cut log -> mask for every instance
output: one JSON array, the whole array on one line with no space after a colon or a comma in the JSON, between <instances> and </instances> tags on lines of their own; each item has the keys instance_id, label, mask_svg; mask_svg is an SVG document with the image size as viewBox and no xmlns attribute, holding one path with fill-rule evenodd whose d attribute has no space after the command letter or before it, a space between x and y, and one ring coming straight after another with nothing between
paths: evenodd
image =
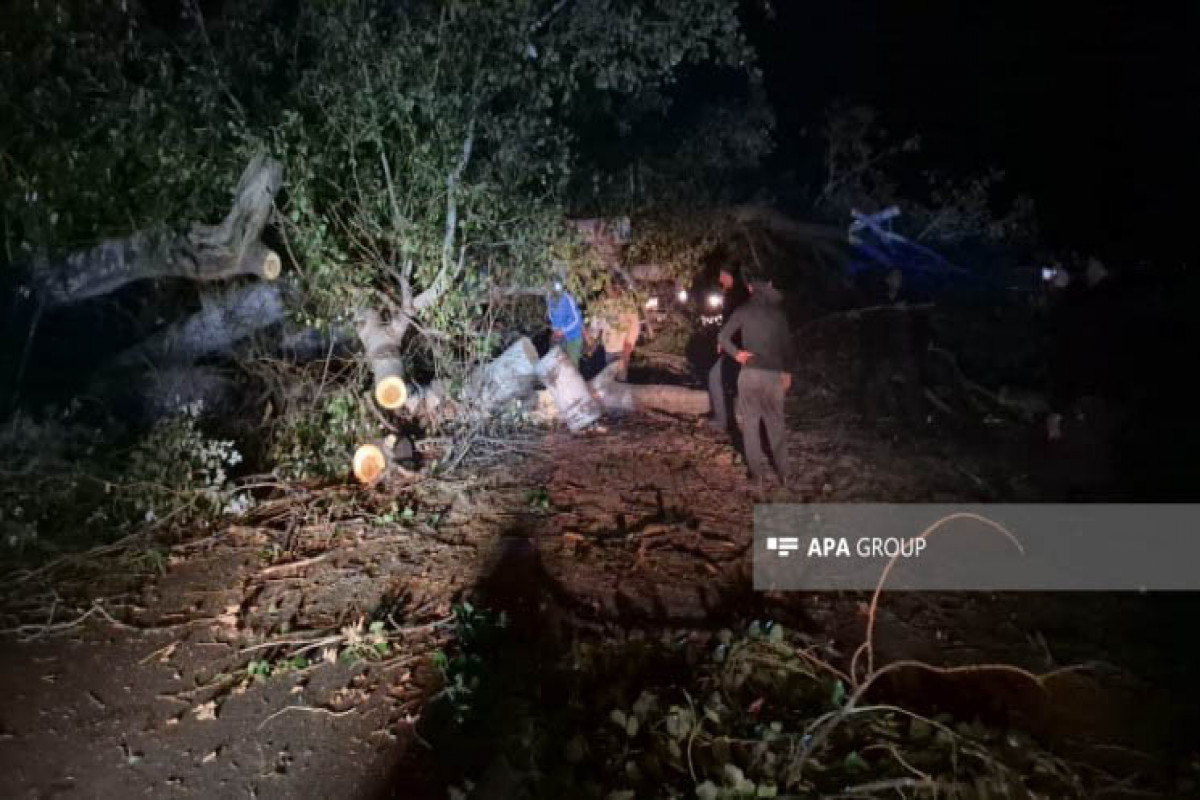
<instances>
[{"instance_id":1,"label":"cut log","mask_svg":"<svg viewBox=\"0 0 1200 800\"><path fill-rule=\"evenodd\" d=\"M526 397L536 389L538 378L538 360L536 348L529 339L522 337L512 344L495 360L476 371L468 382L465 397L471 408L482 413L488 413L509 401Z\"/></svg>"},{"instance_id":2,"label":"cut log","mask_svg":"<svg viewBox=\"0 0 1200 800\"><path fill-rule=\"evenodd\" d=\"M358 335L364 347L366 357L373 374L373 393L378 406L388 410L394 410L403 406L408 397L408 390L404 380L404 364L400 347L409 319L401 317L385 323L381 313L375 310L367 310L360 315Z\"/></svg>"},{"instance_id":3,"label":"cut log","mask_svg":"<svg viewBox=\"0 0 1200 800\"><path fill-rule=\"evenodd\" d=\"M364 485L372 484L379 480L389 469L395 467L398 462L413 459L415 449L412 441L406 437L389 436L362 444L357 448L352 460L352 471L356 479Z\"/></svg>"},{"instance_id":4,"label":"cut log","mask_svg":"<svg viewBox=\"0 0 1200 800\"><path fill-rule=\"evenodd\" d=\"M244 172L236 190L233 207L219 225L194 225L186 231L164 228L136 233L125 239L108 240L91 249L71 255L59 263L39 265L35 271L35 283L42 303L50 308L105 294L131 282L144 279L174 277L197 281L219 281L242 275L253 275L270 281L278 278L282 265L279 255L265 246L259 239L273 208L273 199L282 184L283 170L278 162L261 155L253 159Z\"/></svg>"},{"instance_id":5,"label":"cut log","mask_svg":"<svg viewBox=\"0 0 1200 800\"><path fill-rule=\"evenodd\" d=\"M550 391L561 419L573 433L580 431L597 421L601 415L601 409L578 370L563 350L557 346L552 348L537 364L537 375Z\"/></svg>"},{"instance_id":6,"label":"cut log","mask_svg":"<svg viewBox=\"0 0 1200 800\"><path fill-rule=\"evenodd\" d=\"M589 382L590 390L606 414L617 415L652 410L679 415L701 416L709 413L711 409L707 391L677 386L653 384L644 385L623 383L615 380L620 364L613 362Z\"/></svg>"},{"instance_id":7,"label":"cut log","mask_svg":"<svg viewBox=\"0 0 1200 800\"><path fill-rule=\"evenodd\" d=\"M374 443L359 445L353 457L352 468L354 476L361 484L368 485L373 484L385 473L388 466L388 462L384 448L380 444Z\"/></svg>"},{"instance_id":8,"label":"cut log","mask_svg":"<svg viewBox=\"0 0 1200 800\"><path fill-rule=\"evenodd\" d=\"M113 366L124 367L143 365L189 365L206 356L227 353L238 343L265 328L282 321L285 315L285 305L278 284L251 283L202 296L203 309L181 321L171 325L158 334L120 354L114 361Z\"/></svg>"}]
</instances>

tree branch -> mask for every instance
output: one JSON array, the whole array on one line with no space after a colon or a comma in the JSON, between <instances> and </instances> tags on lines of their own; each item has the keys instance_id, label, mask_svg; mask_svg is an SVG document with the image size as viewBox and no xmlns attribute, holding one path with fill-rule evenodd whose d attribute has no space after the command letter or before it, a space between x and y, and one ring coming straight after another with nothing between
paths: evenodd
<instances>
[{"instance_id":1,"label":"tree branch","mask_svg":"<svg viewBox=\"0 0 1200 800\"><path fill-rule=\"evenodd\" d=\"M457 187L471 156L474 139L474 119L469 124L460 159L458 163L447 179L447 215L442 254L442 265L437 276L429 286L413 299L412 308L415 313L420 313L435 304L448 287L450 282L461 270L465 257L465 245L460 250L457 268L453 260L453 247L458 221L457 198Z\"/></svg>"},{"instance_id":2,"label":"tree branch","mask_svg":"<svg viewBox=\"0 0 1200 800\"><path fill-rule=\"evenodd\" d=\"M201 282L223 280L240 275L254 275L270 280L278 277L281 267L279 256L263 245L259 238L272 213L274 196L282 185L283 169L278 162L260 153L250 162L240 179L232 208L222 221L215 225L194 224L186 232L165 228L137 232L127 238L104 241L92 249L72 254L56 264L39 266L35 277L38 293L48 307L67 304L108 293L136 280L169 277L177 277Z\"/></svg>"}]
</instances>

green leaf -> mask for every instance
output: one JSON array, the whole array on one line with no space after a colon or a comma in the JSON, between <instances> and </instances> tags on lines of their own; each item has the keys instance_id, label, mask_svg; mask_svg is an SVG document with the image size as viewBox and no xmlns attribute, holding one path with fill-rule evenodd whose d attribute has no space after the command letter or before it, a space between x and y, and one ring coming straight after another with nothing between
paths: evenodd
<instances>
[{"instance_id":1,"label":"green leaf","mask_svg":"<svg viewBox=\"0 0 1200 800\"><path fill-rule=\"evenodd\" d=\"M852 751L847 755L843 761L843 766L847 769L854 771L867 771L869 766L856 751Z\"/></svg>"}]
</instances>

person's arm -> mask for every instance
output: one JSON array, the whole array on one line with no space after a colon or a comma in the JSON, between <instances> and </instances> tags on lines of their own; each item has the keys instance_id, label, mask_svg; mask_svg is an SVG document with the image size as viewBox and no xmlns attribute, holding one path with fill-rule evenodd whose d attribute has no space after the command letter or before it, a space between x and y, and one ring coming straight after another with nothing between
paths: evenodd
<instances>
[{"instance_id":1,"label":"person's arm","mask_svg":"<svg viewBox=\"0 0 1200 800\"><path fill-rule=\"evenodd\" d=\"M729 319L722 328L718 337L718 342L722 351L744 364L748 361L752 354L737 347L733 340L733 336L740 331L744 323L744 312L739 308ZM743 352L747 355L742 356Z\"/></svg>"}]
</instances>

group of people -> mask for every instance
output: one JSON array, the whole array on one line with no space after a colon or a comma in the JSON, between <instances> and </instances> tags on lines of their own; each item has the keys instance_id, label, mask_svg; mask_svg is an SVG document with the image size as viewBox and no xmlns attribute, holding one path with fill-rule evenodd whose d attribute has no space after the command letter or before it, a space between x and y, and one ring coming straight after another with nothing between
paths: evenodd
<instances>
[{"instance_id":1,"label":"group of people","mask_svg":"<svg viewBox=\"0 0 1200 800\"><path fill-rule=\"evenodd\" d=\"M718 337L718 357L708 375L708 387L712 412L711 424L723 433L730 430L733 394L729 390L734 384L741 413L741 433L750 479L761 482L771 474L771 455L775 474L783 485L787 483L787 442L783 400L793 381L789 370L794 360L792 338L782 306L782 296L769 280L741 281L732 268L724 268L719 275L727 317ZM606 364L620 361L619 376L623 381L641 329L638 310L618 288L602 300L587 326L574 298L556 281L547 297L547 313L554 341L578 367L585 347L603 346Z\"/></svg>"},{"instance_id":2,"label":"group of people","mask_svg":"<svg viewBox=\"0 0 1200 800\"><path fill-rule=\"evenodd\" d=\"M561 348L575 366L579 367L585 351L592 351L598 347L603 348L605 366L619 361L617 377L620 381L626 378L633 351L640 336L641 319L636 306L628 295L618 287L612 287L596 305L586 323L574 297L566 291L560 281L556 281L547 297L547 312L553 341Z\"/></svg>"}]
</instances>

